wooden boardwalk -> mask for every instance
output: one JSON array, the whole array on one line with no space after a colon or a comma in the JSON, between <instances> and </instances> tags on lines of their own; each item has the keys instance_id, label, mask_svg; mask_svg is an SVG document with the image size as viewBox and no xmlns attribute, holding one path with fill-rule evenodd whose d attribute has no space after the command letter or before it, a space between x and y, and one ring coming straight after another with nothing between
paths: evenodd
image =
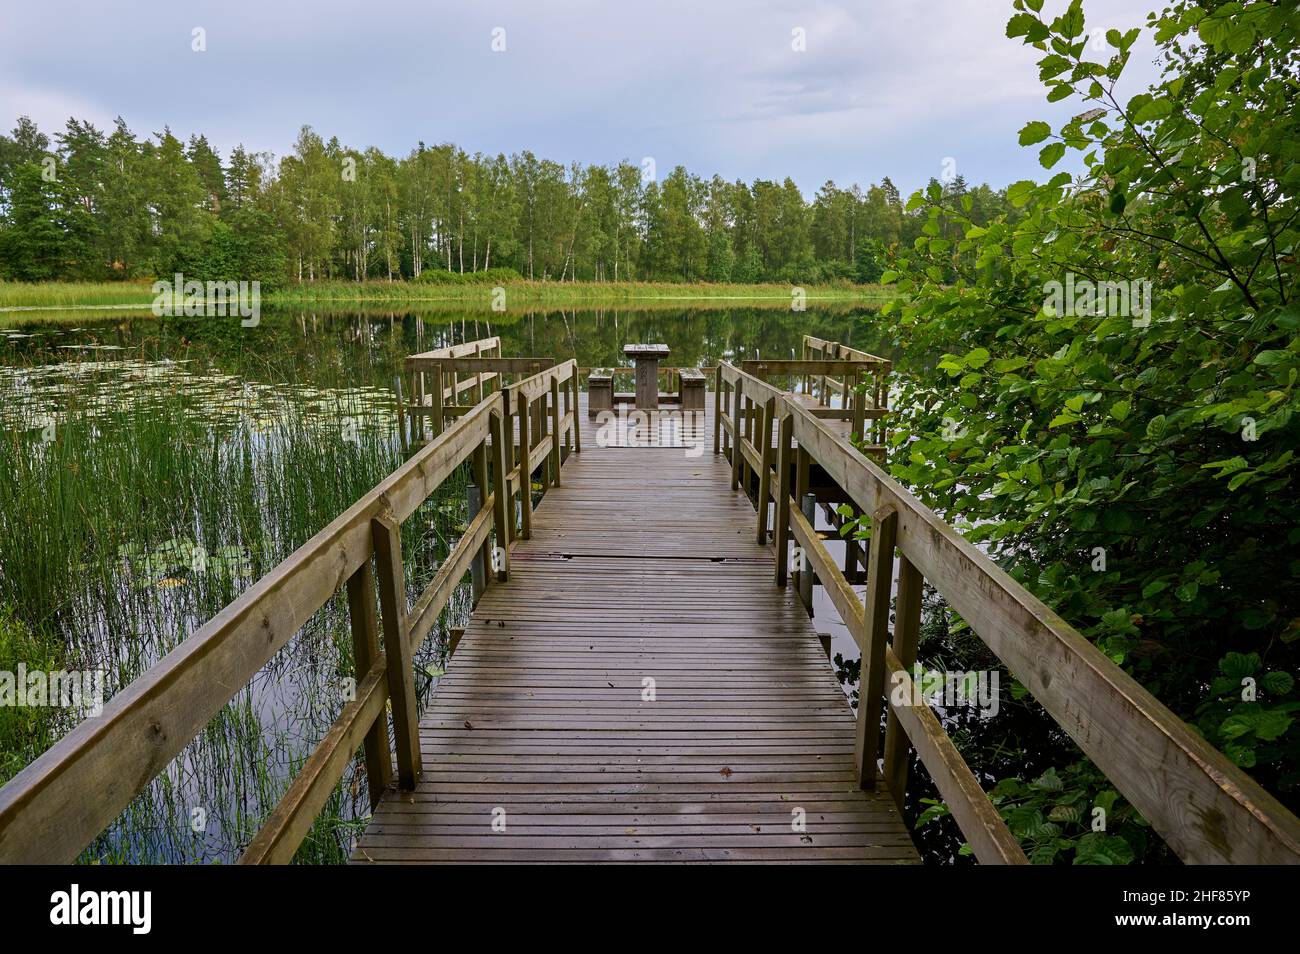
<instances>
[{"instance_id":1,"label":"wooden boardwalk","mask_svg":"<svg viewBox=\"0 0 1300 954\"><path fill-rule=\"evenodd\" d=\"M925 586L933 587L1184 863L1300 863L1300 819L878 466L835 425L884 421L888 361L806 335L803 359L719 364L703 415L665 414L648 429L638 414L612 431L587 419L576 359L502 358L496 337L407 358L404 392L417 397L398 416L410 458L108 702L0 787L0 863L73 863L315 615L345 596L356 688L241 853L240 864L291 863L361 753L373 818L354 851L353 862L597 862L916 863L919 859L894 805L918 761L980 864L1028 864L1025 852L913 681ZM408 589L400 532L426 502L465 470L490 494L469 505L465 530L414 601ZM482 598L422 718L417 711L414 659L467 575ZM862 654L861 716L854 720L804 610L813 576ZM870 520L870 543L841 566L803 511L811 499ZM534 513L514 460L557 467L568 459ZM818 398L864 395L842 410L782 388L812 378ZM510 539L509 563L483 591L490 548ZM732 485L733 465L766 505L758 514ZM771 506L774 547L758 532ZM797 557L799 598L784 560ZM713 451L714 438L731 447L731 461ZM854 383L874 376L870 397Z\"/></svg>"},{"instance_id":2,"label":"wooden boardwalk","mask_svg":"<svg viewBox=\"0 0 1300 954\"><path fill-rule=\"evenodd\" d=\"M703 414L685 436L707 438L701 454L677 447L601 447L586 413L581 414L583 452L569 459L534 514L532 539L515 543L509 583L488 587L419 725L425 773L414 792L392 792L383 799L353 856L356 862L917 862L919 858L890 795L860 791L853 770L855 719L794 590L774 586L771 548L755 543L755 514L744 495L729 490L730 466L713 452Z\"/></svg>"}]
</instances>

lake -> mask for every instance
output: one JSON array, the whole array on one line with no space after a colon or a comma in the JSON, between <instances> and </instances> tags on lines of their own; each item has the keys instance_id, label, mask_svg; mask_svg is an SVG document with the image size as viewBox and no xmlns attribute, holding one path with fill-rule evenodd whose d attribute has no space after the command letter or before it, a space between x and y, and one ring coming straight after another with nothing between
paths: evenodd
<instances>
[{"instance_id":1,"label":"lake","mask_svg":"<svg viewBox=\"0 0 1300 954\"><path fill-rule=\"evenodd\" d=\"M35 314L0 331L0 525L0 669L44 655L50 669L103 670L107 698L119 691L400 463L393 383L405 355L498 334L505 355L574 358L584 367L624 365L623 344L661 341L671 348L671 366L703 366L757 356L797 356L805 333L892 355L893 343L865 309L787 311L771 308L600 309L506 314L353 310L268 310L255 328L221 317L164 319L113 312L87 318ZM109 862L233 862L344 702L339 686L352 673L345 607L330 603L283 649L86 853L83 860ZM409 521L403 537L411 593L426 584L465 524L465 493L454 485ZM364 781L350 771L298 856L303 861L343 861L367 811ZM73 708L49 710L35 721L0 723L3 778L8 778L86 714ZM470 606L468 591L458 593L416 664L422 700L438 683L449 628L464 624ZM835 648L857 655L841 626Z\"/></svg>"},{"instance_id":2,"label":"lake","mask_svg":"<svg viewBox=\"0 0 1300 954\"><path fill-rule=\"evenodd\" d=\"M704 366L751 357L797 357L805 333L894 358L901 376L921 366L897 345L892 329L867 309L684 308L598 309L505 314L376 310L271 310L251 329L232 319L111 314L76 320L33 316L0 332L0 671L42 659L46 669L103 670L107 697L120 690L401 463L393 383L405 355L498 334L505 355L574 358L583 367L626 365L621 348L627 343L662 342L671 348L671 366ZM82 856L84 861L202 863L234 861L343 705L346 680L353 675L345 602L340 598L324 607ZM1001 712L990 720L965 707L936 711L983 781L1048 768L1064 749L1065 736L1030 703L1012 700L1004 671ZM467 510L463 477L426 503L404 526L403 545L411 596L427 584L465 526ZM343 862L369 811L364 778L352 767L300 850L301 862ZM75 708L41 710L34 716L0 708L0 780L10 777L86 714ZM950 637L942 604L929 593L922 657L929 667L971 669L971 636ZM427 701L443 670L448 632L469 618L468 586L457 592L416 662L420 702ZM915 833L927 862L952 862L962 841L950 818ZM814 598L817 629L832 635L832 650L852 666L858 649L819 586ZM909 822L937 795L915 763L907 795ZM843 544L827 542L839 560Z\"/></svg>"}]
</instances>

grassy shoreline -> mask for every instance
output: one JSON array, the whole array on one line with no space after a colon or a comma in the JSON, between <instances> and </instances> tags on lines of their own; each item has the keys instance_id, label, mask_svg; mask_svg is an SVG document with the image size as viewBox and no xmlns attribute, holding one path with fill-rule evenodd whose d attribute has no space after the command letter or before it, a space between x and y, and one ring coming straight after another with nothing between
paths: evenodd
<instances>
[{"instance_id":1,"label":"grassy shoreline","mask_svg":"<svg viewBox=\"0 0 1300 954\"><path fill-rule=\"evenodd\" d=\"M728 301L786 306L792 301L793 286L778 284L683 284L638 282L624 283L515 281L502 284L507 310L533 306L594 306L634 303ZM338 303L352 304L393 303L428 305L449 304L492 311L494 286L483 283L442 284L418 282L323 282L291 286L262 294L264 305ZM22 283L0 282L0 312L21 313L68 309L94 310L149 309L154 298L149 282L68 283ZM822 285L803 288L807 301L876 304L892 298L890 290L874 285Z\"/></svg>"}]
</instances>

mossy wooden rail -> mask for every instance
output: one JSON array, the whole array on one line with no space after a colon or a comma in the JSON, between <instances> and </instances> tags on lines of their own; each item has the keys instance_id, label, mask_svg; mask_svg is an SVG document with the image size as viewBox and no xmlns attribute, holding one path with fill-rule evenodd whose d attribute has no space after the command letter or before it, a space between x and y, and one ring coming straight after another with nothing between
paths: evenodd
<instances>
[{"instance_id":1,"label":"mossy wooden rail","mask_svg":"<svg viewBox=\"0 0 1300 954\"><path fill-rule=\"evenodd\" d=\"M455 419L392 474L106 704L100 717L88 718L0 789L0 862L70 863L83 850L339 589L346 587L356 671L355 697L345 705L242 856L242 862L288 862L358 749L364 749L372 805L393 780L386 709L391 703L397 786L410 787L421 772L411 657L433 629L450 596L476 562L485 581L490 561L498 581L509 578L508 540L521 535L515 524L515 499L520 500L526 538L533 471L543 465L558 478L563 446L578 450L574 408L560 409L560 395L572 393L577 364L569 360L488 395ZM401 525L454 471L468 463L478 488L491 488L427 588L408 605L400 541ZM495 381L484 373L472 387Z\"/></svg>"},{"instance_id":2,"label":"mossy wooden rail","mask_svg":"<svg viewBox=\"0 0 1300 954\"><path fill-rule=\"evenodd\" d=\"M1084 638L821 419L802 400L726 362L719 367L715 445L731 462L733 488L742 486L742 473L757 474L758 538L766 537L768 502L773 504L775 580L786 584L792 545L800 548L801 573L815 573L863 654L856 759L859 778L869 786L881 772L895 798L901 799L906 783L908 743L913 746L981 863L1024 863L1023 853L928 705L896 704L894 698L913 700L910 670L916 659L923 582L928 582L961 615L1001 661L1184 861L1192 863L1300 863L1300 820ZM871 524L865 604L858 598L801 508L814 464ZM888 714L884 739L880 733L881 713ZM892 641L890 631L890 594L894 596Z\"/></svg>"}]
</instances>

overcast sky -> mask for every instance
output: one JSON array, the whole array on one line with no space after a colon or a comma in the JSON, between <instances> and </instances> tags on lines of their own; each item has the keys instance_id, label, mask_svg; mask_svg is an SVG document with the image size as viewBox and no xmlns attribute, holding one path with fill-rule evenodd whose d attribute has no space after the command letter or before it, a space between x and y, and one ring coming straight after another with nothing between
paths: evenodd
<instances>
[{"instance_id":1,"label":"overcast sky","mask_svg":"<svg viewBox=\"0 0 1300 954\"><path fill-rule=\"evenodd\" d=\"M968 181L1002 184L1043 174L1033 150L1018 147L1015 134L1028 119L1057 120L1083 110L1075 102L1049 107L1037 77L1037 52L1004 36L1011 0L867 0L836 2L764 0L445 2L406 0L223 0L216 2L149 0L114 4L42 0L8 6L0 23L0 122L8 129L24 113L53 134L71 114L107 128L119 114L139 136L169 127L180 137L203 132L224 155L237 143L283 155L304 123L347 144L403 155L417 143L453 142L470 153L531 151L562 162L608 163L654 157L660 177L678 163L698 174L744 179L793 177L807 195L827 180L865 185L889 174L906 194L939 173L948 156ZM1141 26L1153 0L1085 0L1089 29ZM1155 78L1152 43L1145 34L1130 64L1129 95ZM206 32L206 52L192 50L195 27ZM505 51L492 51L495 29L504 30ZM802 29L806 51L791 49L795 29ZM1046 11L1059 12L1066 0L1047 0Z\"/></svg>"}]
</instances>

